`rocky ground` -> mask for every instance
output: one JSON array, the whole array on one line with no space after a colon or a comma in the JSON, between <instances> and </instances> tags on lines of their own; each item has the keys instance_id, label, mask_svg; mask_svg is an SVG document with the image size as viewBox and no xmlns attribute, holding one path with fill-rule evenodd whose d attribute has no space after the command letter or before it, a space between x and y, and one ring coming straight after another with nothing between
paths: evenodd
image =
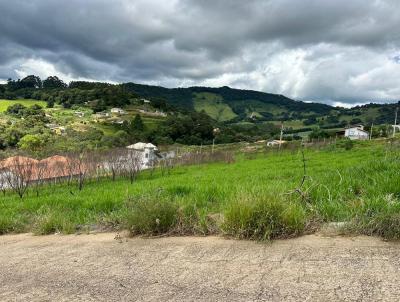
<instances>
[{"instance_id":1,"label":"rocky ground","mask_svg":"<svg viewBox=\"0 0 400 302\"><path fill-rule=\"evenodd\" d=\"M0 301L214 301L398 301L400 296L400 244L385 242L377 238L363 237L326 237L320 234L269 243L230 240L214 237L175 237L152 239L129 238L115 239L115 233L88 235L70 235L34 236L29 234L0 236Z\"/></svg>"}]
</instances>

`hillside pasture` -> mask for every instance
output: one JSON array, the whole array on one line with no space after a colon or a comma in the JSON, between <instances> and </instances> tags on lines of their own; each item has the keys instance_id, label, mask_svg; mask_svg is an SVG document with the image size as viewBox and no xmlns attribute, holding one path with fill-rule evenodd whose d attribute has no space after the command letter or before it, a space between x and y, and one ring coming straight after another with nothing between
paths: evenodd
<instances>
[{"instance_id":1,"label":"hillside pasture","mask_svg":"<svg viewBox=\"0 0 400 302\"><path fill-rule=\"evenodd\" d=\"M194 93L195 97L194 98L194 106L195 110L199 112L204 110L209 116L218 121L221 122L230 120L238 116L234 113L229 105L224 102L221 96L211 93L203 92L205 93Z\"/></svg>"},{"instance_id":2,"label":"hillside pasture","mask_svg":"<svg viewBox=\"0 0 400 302\"><path fill-rule=\"evenodd\" d=\"M237 154L235 163L213 163L190 166L178 166L168 170L144 171L133 184L122 177L114 181L105 178L89 181L81 191L73 184L56 184L43 186L38 197L33 187L22 200L9 190L0 196L0 233L32 231L40 235L57 232L70 233L102 229L128 229L133 234L155 235L164 234L184 235L189 234L223 234L239 238L268 239L291 237L314 231L327 222L346 222L344 232L378 235L387 238L400 238L400 174L400 159L398 155L399 145L383 141L379 143L362 142L350 150L346 150L341 142L327 146L320 150L306 149L304 153L304 161L300 150L271 151L245 155Z\"/></svg>"},{"instance_id":3,"label":"hillside pasture","mask_svg":"<svg viewBox=\"0 0 400 302\"><path fill-rule=\"evenodd\" d=\"M36 104L42 106L44 109L47 105L48 104L44 101L35 100L31 99L24 99L8 100L0 99L0 113L3 112L5 112L9 106L13 105L18 103L27 107L30 107Z\"/></svg>"}]
</instances>

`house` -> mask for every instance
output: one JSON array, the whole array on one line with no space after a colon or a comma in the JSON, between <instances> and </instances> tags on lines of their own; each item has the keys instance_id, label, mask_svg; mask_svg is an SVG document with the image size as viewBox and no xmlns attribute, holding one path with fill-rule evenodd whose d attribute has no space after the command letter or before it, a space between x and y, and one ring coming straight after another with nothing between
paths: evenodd
<instances>
[{"instance_id":1,"label":"house","mask_svg":"<svg viewBox=\"0 0 400 302\"><path fill-rule=\"evenodd\" d=\"M117 116L113 117L112 117L102 121L106 123L113 124L121 125L126 121L124 120L119 117L115 117Z\"/></svg>"},{"instance_id":2,"label":"house","mask_svg":"<svg viewBox=\"0 0 400 302\"><path fill-rule=\"evenodd\" d=\"M344 132L344 137L348 138L352 140L368 140L369 138L369 133L366 131L365 131L363 126L362 125L359 125L355 126L351 126L345 129ZM343 130L342 132L339 132L339 134L343 134Z\"/></svg>"},{"instance_id":3,"label":"house","mask_svg":"<svg viewBox=\"0 0 400 302\"><path fill-rule=\"evenodd\" d=\"M126 113L126 111L120 108L112 108L111 111L112 114L115 115L125 115Z\"/></svg>"},{"instance_id":4,"label":"house","mask_svg":"<svg viewBox=\"0 0 400 302\"><path fill-rule=\"evenodd\" d=\"M280 146L286 143L286 141L282 140L270 140L272 141L268 141L267 144L268 147Z\"/></svg>"},{"instance_id":5,"label":"house","mask_svg":"<svg viewBox=\"0 0 400 302\"><path fill-rule=\"evenodd\" d=\"M103 118L107 118L110 117L110 113L106 112L99 112L95 114L94 117L99 119Z\"/></svg>"},{"instance_id":6,"label":"house","mask_svg":"<svg viewBox=\"0 0 400 302\"><path fill-rule=\"evenodd\" d=\"M158 152L158 148L154 145L150 143L147 143L139 142L132 145L127 146L126 148L131 150L132 152L136 152L139 156L141 163L141 169L146 169L152 167L155 161L161 157Z\"/></svg>"},{"instance_id":7,"label":"house","mask_svg":"<svg viewBox=\"0 0 400 302\"><path fill-rule=\"evenodd\" d=\"M392 125L393 130L397 132L400 132L400 125Z\"/></svg>"},{"instance_id":8,"label":"house","mask_svg":"<svg viewBox=\"0 0 400 302\"><path fill-rule=\"evenodd\" d=\"M151 102L152 101L142 98L141 101L145 104L150 104Z\"/></svg>"},{"instance_id":9,"label":"house","mask_svg":"<svg viewBox=\"0 0 400 302\"><path fill-rule=\"evenodd\" d=\"M76 111L74 112L75 116L76 116L80 118L84 117L85 113L81 111Z\"/></svg>"},{"instance_id":10,"label":"house","mask_svg":"<svg viewBox=\"0 0 400 302\"><path fill-rule=\"evenodd\" d=\"M66 133L66 128L64 126L60 126L55 124L46 124L47 129L48 128L54 133L58 135L62 135Z\"/></svg>"}]
</instances>

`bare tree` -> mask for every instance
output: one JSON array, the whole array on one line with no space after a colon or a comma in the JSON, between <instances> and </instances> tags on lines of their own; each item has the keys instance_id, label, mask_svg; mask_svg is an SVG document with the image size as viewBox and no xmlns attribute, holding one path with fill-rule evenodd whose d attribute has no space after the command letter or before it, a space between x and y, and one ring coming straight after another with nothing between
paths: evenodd
<instances>
[{"instance_id":1,"label":"bare tree","mask_svg":"<svg viewBox=\"0 0 400 302\"><path fill-rule=\"evenodd\" d=\"M35 164L35 166L33 174L33 182L35 185L36 196L39 196L39 190L40 188L44 183L47 178L48 173L49 174L48 170L48 166L47 161L39 161L39 162Z\"/></svg>"},{"instance_id":2,"label":"bare tree","mask_svg":"<svg viewBox=\"0 0 400 302\"><path fill-rule=\"evenodd\" d=\"M2 192L4 196L5 196L7 188L8 188L7 183L7 181L5 173L7 173L6 169L3 169L0 165L0 189Z\"/></svg>"},{"instance_id":3,"label":"bare tree","mask_svg":"<svg viewBox=\"0 0 400 302\"><path fill-rule=\"evenodd\" d=\"M67 158L67 166L69 182L75 178L77 179L79 192L83 189L83 188L85 180L88 175L88 154L85 152L76 152L69 154Z\"/></svg>"},{"instance_id":4,"label":"bare tree","mask_svg":"<svg viewBox=\"0 0 400 302\"><path fill-rule=\"evenodd\" d=\"M126 175L129 179L131 183L133 183L141 169L142 169L143 156L142 152L134 150L127 150L125 154L124 167L123 169Z\"/></svg>"},{"instance_id":5,"label":"bare tree","mask_svg":"<svg viewBox=\"0 0 400 302\"><path fill-rule=\"evenodd\" d=\"M30 184L35 181L36 168L37 162L36 160L30 158L19 156L15 156L7 159L7 163L5 167L5 171L4 176L6 180L8 185L13 191L17 193L20 198L22 198L26 192Z\"/></svg>"},{"instance_id":6,"label":"bare tree","mask_svg":"<svg viewBox=\"0 0 400 302\"><path fill-rule=\"evenodd\" d=\"M111 176L111 178L114 182L118 174L120 174L123 169L124 165L126 150L116 149L114 149L107 152L104 162L105 169Z\"/></svg>"}]
</instances>

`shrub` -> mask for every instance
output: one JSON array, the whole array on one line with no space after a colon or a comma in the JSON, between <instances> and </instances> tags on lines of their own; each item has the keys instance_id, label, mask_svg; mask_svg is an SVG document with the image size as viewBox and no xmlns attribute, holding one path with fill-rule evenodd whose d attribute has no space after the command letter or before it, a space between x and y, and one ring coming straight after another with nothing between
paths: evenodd
<instances>
[{"instance_id":1,"label":"shrub","mask_svg":"<svg viewBox=\"0 0 400 302\"><path fill-rule=\"evenodd\" d=\"M400 203L398 199L392 195L388 195L384 198L376 198L364 202L355 214L351 222L347 228L347 231L371 236L371 235L378 236L388 239L396 240L400 239Z\"/></svg>"},{"instance_id":2,"label":"shrub","mask_svg":"<svg viewBox=\"0 0 400 302\"><path fill-rule=\"evenodd\" d=\"M344 149L347 150L351 150L354 146L354 144L352 140L346 140L343 145L344 145Z\"/></svg>"},{"instance_id":3,"label":"shrub","mask_svg":"<svg viewBox=\"0 0 400 302\"><path fill-rule=\"evenodd\" d=\"M18 232L23 231L23 224L20 220L15 217L10 216L9 213L2 213L6 215L1 215L0 218L0 235L1 235L14 232Z\"/></svg>"},{"instance_id":4,"label":"shrub","mask_svg":"<svg viewBox=\"0 0 400 302\"><path fill-rule=\"evenodd\" d=\"M76 230L73 221L70 216L61 210L57 211L46 211L42 214L39 215L34 225L33 233L37 235L44 235L51 234L59 232L66 234L73 234Z\"/></svg>"},{"instance_id":5,"label":"shrub","mask_svg":"<svg viewBox=\"0 0 400 302\"><path fill-rule=\"evenodd\" d=\"M284 201L274 196L260 196L253 200L246 199L235 202L231 205L225 213L222 228L227 234L240 238L256 239L263 240L268 240L276 238L283 238L295 236L300 234L304 231L306 223L306 214L304 209L298 204Z\"/></svg>"},{"instance_id":6,"label":"shrub","mask_svg":"<svg viewBox=\"0 0 400 302\"><path fill-rule=\"evenodd\" d=\"M157 235L171 232L177 223L177 216L178 206L173 200L158 194L154 196L145 196L145 195L129 198L127 202L127 210L125 220L125 224L132 235L136 235L140 234L145 235Z\"/></svg>"}]
</instances>

